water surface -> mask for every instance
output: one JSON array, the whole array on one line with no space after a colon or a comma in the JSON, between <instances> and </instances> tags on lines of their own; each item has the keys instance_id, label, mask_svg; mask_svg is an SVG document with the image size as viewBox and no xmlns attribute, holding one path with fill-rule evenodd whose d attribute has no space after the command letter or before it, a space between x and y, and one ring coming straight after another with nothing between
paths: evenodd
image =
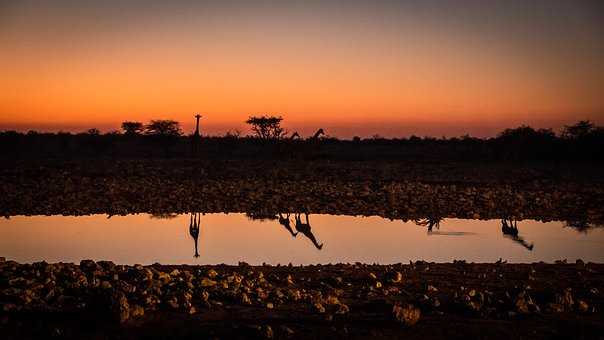
<instances>
[{"instance_id":1,"label":"water surface","mask_svg":"<svg viewBox=\"0 0 604 340\"><path fill-rule=\"evenodd\" d=\"M509 228L514 226L511 220L504 235L501 220L479 220L445 219L428 230L431 224L428 220L406 222L381 218L325 215L310 215L307 224L305 215L284 215L255 220L244 214L208 214L155 216L140 214L124 216L97 215L76 217L64 216L17 216L0 220L0 255L20 262L31 262L44 260L48 262L77 262L83 259L108 260L124 264L149 264L157 262L165 264L237 264L240 260L252 264L283 264L350 263L357 262L386 264L419 260L447 262L457 259L478 262L492 262L501 259L513 262L553 261L561 259L604 262L604 230L600 228L582 232L566 227L564 222L542 222L527 220L515 222L517 235ZM195 236L197 240L197 258L195 251Z\"/></svg>"}]
</instances>

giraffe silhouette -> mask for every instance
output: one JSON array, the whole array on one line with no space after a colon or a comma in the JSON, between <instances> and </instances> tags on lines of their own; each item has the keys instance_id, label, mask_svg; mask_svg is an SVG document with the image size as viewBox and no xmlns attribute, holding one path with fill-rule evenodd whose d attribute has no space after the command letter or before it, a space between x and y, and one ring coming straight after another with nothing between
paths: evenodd
<instances>
[{"instance_id":1,"label":"giraffe silhouette","mask_svg":"<svg viewBox=\"0 0 604 340\"><path fill-rule=\"evenodd\" d=\"M321 135L325 135L325 133L323 129L321 128L317 130L313 136L309 138L310 141L314 141L318 140Z\"/></svg>"},{"instance_id":2,"label":"giraffe silhouette","mask_svg":"<svg viewBox=\"0 0 604 340\"><path fill-rule=\"evenodd\" d=\"M290 215L288 212L284 218L280 212L278 215L278 220L281 225L287 229L294 238L297 236L298 232L294 232L291 226Z\"/></svg>"},{"instance_id":3,"label":"giraffe silhouette","mask_svg":"<svg viewBox=\"0 0 604 340\"><path fill-rule=\"evenodd\" d=\"M302 214L299 213L295 214L295 229L300 233L301 233L311 240L315 247L320 250L323 248L323 243L319 244L316 239L311 230L311 227L309 223L308 213L304 213L305 215L305 223L302 222L301 215Z\"/></svg>"},{"instance_id":4,"label":"giraffe silhouette","mask_svg":"<svg viewBox=\"0 0 604 340\"><path fill-rule=\"evenodd\" d=\"M194 257L197 258L200 256L198 252L198 243L199 231L200 225L201 213L191 213L190 218L189 233L192 238L193 238L195 247L195 252Z\"/></svg>"},{"instance_id":5,"label":"giraffe silhouette","mask_svg":"<svg viewBox=\"0 0 604 340\"><path fill-rule=\"evenodd\" d=\"M313 158L317 156L320 145L320 141L319 137L325 134L324 130L321 128L316 131L314 135L302 140L302 143L293 143L296 137L301 140L300 135L296 132L290 136L288 147L291 148L290 158Z\"/></svg>"},{"instance_id":6,"label":"giraffe silhouette","mask_svg":"<svg viewBox=\"0 0 604 340\"><path fill-rule=\"evenodd\" d=\"M199 125L199 121L202 116L198 114L195 115L196 121L196 128L194 133L191 138L192 138L191 143L192 141L192 155L197 156L199 151L199 147L201 136L200 138Z\"/></svg>"},{"instance_id":7,"label":"giraffe silhouette","mask_svg":"<svg viewBox=\"0 0 604 340\"><path fill-rule=\"evenodd\" d=\"M531 252L534 246L533 242L529 244L529 243L521 237L520 238L517 225L517 221L510 218L502 218L501 220L502 228L502 232L504 236L509 238L518 243Z\"/></svg>"}]
</instances>

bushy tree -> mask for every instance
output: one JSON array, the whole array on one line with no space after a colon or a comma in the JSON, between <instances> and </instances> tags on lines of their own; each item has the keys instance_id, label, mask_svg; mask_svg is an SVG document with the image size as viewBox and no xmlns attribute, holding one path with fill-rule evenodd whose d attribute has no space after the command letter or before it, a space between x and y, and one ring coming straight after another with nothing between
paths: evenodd
<instances>
[{"instance_id":1,"label":"bushy tree","mask_svg":"<svg viewBox=\"0 0 604 340\"><path fill-rule=\"evenodd\" d=\"M179 122L172 120L151 120L150 123L145 126L145 134L154 136L175 137L182 135L182 133Z\"/></svg>"},{"instance_id":2,"label":"bushy tree","mask_svg":"<svg viewBox=\"0 0 604 340\"><path fill-rule=\"evenodd\" d=\"M279 116L252 116L245 122L250 125L251 129L257 137L267 140L274 139L279 139L283 137L286 133L284 129L280 125L283 118Z\"/></svg>"},{"instance_id":3,"label":"bushy tree","mask_svg":"<svg viewBox=\"0 0 604 340\"><path fill-rule=\"evenodd\" d=\"M576 139L585 137L589 135L597 129L594 124L588 120L584 120L577 123L573 125L569 125L565 126L562 130L562 137L569 139Z\"/></svg>"},{"instance_id":4,"label":"bushy tree","mask_svg":"<svg viewBox=\"0 0 604 340\"><path fill-rule=\"evenodd\" d=\"M129 121L124 121L126 122L122 122L121 127L125 134L128 135L138 135L142 133L144 129L143 125L141 122Z\"/></svg>"},{"instance_id":5,"label":"bushy tree","mask_svg":"<svg viewBox=\"0 0 604 340\"><path fill-rule=\"evenodd\" d=\"M517 128L510 128L506 129L499 134L498 138L502 139L511 140L525 140L548 139L555 139L555 133L550 129L540 129L536 130L529 126L523 125Z\"/></svg>"}]
</instances>

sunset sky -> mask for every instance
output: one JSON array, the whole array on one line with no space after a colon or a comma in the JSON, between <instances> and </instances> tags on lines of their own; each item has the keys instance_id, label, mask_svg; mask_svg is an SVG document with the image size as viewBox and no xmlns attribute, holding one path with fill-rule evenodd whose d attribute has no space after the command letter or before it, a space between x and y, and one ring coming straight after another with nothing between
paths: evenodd
<instances>
[{"instance_id":1,"label":"sunset sky","mask_svg":"<svg viewBox=\"0 0 604 340\"><path fill-rule=\"evenodd\" d=\"M583 118L604 124L604 1L570 1L501 1L250 1L56 1L0 1L0 129L81 131L95 126L103 131L119 128L120 121L168 118L182 121L186 133L191 131L194 112L202 113L202 133L217 134L236 129L247 132L243 122L249 115L266 113L284 115L286 128L308 134L322 126L330 136L349 136L461 135L490 136L504 128L521 124L556 128Z\"/></svg>"}]
</instances>

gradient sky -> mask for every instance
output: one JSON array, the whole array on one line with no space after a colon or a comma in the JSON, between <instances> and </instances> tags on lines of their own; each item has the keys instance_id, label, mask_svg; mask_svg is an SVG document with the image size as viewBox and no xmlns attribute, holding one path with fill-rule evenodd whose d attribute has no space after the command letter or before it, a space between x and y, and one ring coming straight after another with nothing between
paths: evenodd
<instances>
[{"instance_id":1,"label":"gradient sky","mask_svg":"<svg viewBox=\"0 0 604 340\"><path fill-rule=\"evenodd\" d=\"M182 121L186 132L191 129L195 111L204 114L202 132L216 134L235 128L246 132L243 122L249 115L265 113L284 115L287 128L309 134L320 126L336 137L383 135L492 135L504 128L522 124L556 128L583 118L604 123L604 1L570 1L501 1L231 1L1 1L0 6L0 129L81 131L94 126L104 131L118 128L121 121L169 118Z\"/></svg>"}]
</instances>

